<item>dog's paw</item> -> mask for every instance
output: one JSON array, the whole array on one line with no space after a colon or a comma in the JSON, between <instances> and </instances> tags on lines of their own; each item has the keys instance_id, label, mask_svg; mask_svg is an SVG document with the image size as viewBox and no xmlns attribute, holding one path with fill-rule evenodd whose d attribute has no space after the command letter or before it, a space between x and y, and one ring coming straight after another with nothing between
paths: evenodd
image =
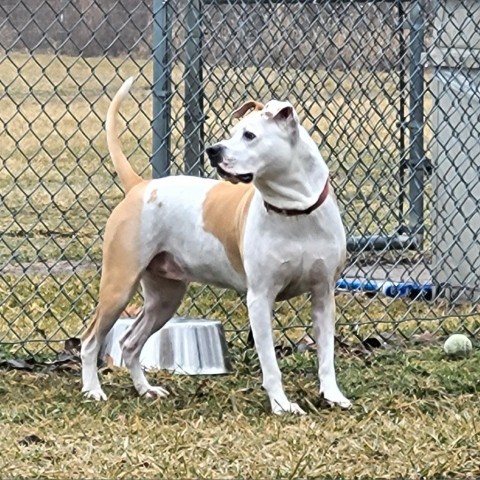
<instances>
[{"instance_id":1,"label":"dog's paw","mask_svg":"<svg viewBox=\"0 0 480 480\"><path fill-rule=\"evenodd\" d=\"M104 393L102 389L95 389L93 390L83 390L83 394L86 399L88 399L96 401L106 401L107 397L105 393Z\"/></svg>"},{"instance_id":2,"label":"dog's paw","mask_svg":"<svg viewBox=\"0 0 480 480\"><path fill-rule=\"evenodd\" d=\"M337 392L328 394L324 392L320 392L320 393L331 407L333 407L337 405L343 409L349 409L353 406L352 405L351 401L346 398L340 391Z\"/></svg>"},{"instance_id":3,"label":"dog's paw","mask_svg":"<svg viewBox=\"0 0 480 480\"><path fill-rule=\"evenodd\" d=\"M278 415L282 415L286 413L292 413L296 415L306 415L306 412L302 409L301 409L297 403L294 403L288 402L285 404L281 405L281 404L277 402L272 405L272 410L274 414Z\"/></svg>"},{"instance_id":4,"label":"dog's paw","mask_svg":"<svg viewBox=\"0 0 480 480\"><path fill-rule=\"evenodd\" d=\"M168 391L161 387L151 387L142 395L146 398L151 399L155 399L167 397L170 393Z\"/></svg>"}]
</instances>

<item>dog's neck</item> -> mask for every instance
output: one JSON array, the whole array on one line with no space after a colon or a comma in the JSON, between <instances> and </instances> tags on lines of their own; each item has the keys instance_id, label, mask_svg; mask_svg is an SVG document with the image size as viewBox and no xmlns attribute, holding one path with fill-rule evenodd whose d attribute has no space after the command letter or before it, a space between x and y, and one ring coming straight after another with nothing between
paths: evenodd
<instances>
[{"instance_id":1,"label":"dog's neck","mask_svg":"<svg viewBox=\"0 0 480 480\"><path fill-rule=\"evenodd\" d=\"M298 143L301 148L296 148L289 166L269 178L258 178L254 180L256 187L261 194L265 202L279 209L298 210L307 210L317 201L329 178L329 171L315 144L305 131L303 136L301 131L301 142Z\"/></svg>"}]
</instances>

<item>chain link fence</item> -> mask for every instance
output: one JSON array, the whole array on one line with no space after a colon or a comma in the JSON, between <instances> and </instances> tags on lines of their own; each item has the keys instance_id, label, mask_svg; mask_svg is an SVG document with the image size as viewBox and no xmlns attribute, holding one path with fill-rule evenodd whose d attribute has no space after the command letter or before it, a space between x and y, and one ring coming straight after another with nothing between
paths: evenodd
<instances>
[{"instance_id":1,"label":"chain link fence","mask_svg":"<svg viewBox=\"0 0 480 480\"><path fill-rule=\"evenodd\" d=\"M204 161L203 147L223 137L231 126L231 112L245 100L289 99L329 165L348 236L349 262L337 286L338 330L341 336L399 335L407 338L424 331L444 333L461 330L474 335L479 332L480 252L478 236L480 225L480 126L480 4L474 0L349 1L171 0L162 1L106 0L45 0L4 0L0 6L0 183L1 187L0 288L0 348L38 352L79 334L95 308L100 273L102 232L109 212L123 198L105 145L104 122L109 100L126 77L137 76L130 98L121 110L126 125L121 140L134 168L146 177L185 172L205 176L213 175ZM235 293L193 284L179 314L222 318L231 340L247 341L248 323L244 300ZM280 340L296 343L311 326L307 295L275 306L275 325Z\"/></svg>"}]
</instances>

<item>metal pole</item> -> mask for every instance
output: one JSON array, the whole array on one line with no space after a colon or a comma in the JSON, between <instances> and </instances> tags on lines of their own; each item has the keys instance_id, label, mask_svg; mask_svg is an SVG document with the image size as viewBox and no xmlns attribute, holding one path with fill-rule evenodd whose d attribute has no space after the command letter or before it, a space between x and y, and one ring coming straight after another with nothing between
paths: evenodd
<instances>
[{"instance_id":1,"label":"metal pole","mask_svg":"<svg viewBox=\"0 0 480 480\"><path fill-rule=\"evenodd\" d=\"M204 161L203 157L204 145L204 131L203 127L204 121L203 96L202 43L202 15L201 0L188 0L186 16L186 55L185 88L185 112L184 116L185 124L185 173L193 175L202 175L204 170Z\"/></svg>"},{"instance_id":2,"label":"metal pole","mask_svg":"<svg viewBox=\"0 0 480 480\"><path fill-rule=\"evenodd\" d=\"M409 220L410 232L416 239L420 249L422 245L424 228L424 182L425 160L423 127L424 123L424 110L423 101L424 83L423 68L421 57L424 46L424 0L416 0L410 14L410 116L409 129L410 135L409 156L410 170L411 174L409 183L410 205Z\"/></svg>"},{"instance_id":3,"label":"metal pole","mask_svg":"<svg viewBox=\"0 0 480 480\"><path fill-rule=\"evenodd\" d=\"M403 4L403 0L397 0L398 16L399 50L399 98L399 120L398 124L400 132L399 139L399 153L400 157L399 172L399 192L398 203L400 223L400 231L403 232L405 219L404 216L404 206L406 194L405 181L405 172L408 166L408 161L406 155L406 113L407 103L406 99L407 95L406 73L407 50L405 34L406 22L405 12Z\"/></svg>"},{"instance_id":4,"label":"metal pole","mask_svg":"<svg viewBox=\"0 0 480 480\"><path fill-rule=\"evenodd\" d=\"M157 178L170 175L170 113L171 107L170 103L171 99L170 88L170 55L171 33L171 24L169 16L169 0L153 0L153 109L152 130L153 134L152 145L152 157L151 161L153 178Z\"/></svg>"},{"instance_id":5,"label":"metal pole","mask_svg":"<svg viewBox=\"0 0 480 480\"><path fill-rule=\"evenodd\" d=\"M399 250L403 251L408 250L415 250L418 246L414 237L407 235L400 235L396 234L391 236L381 235L359 236L352 236L347 238L347 251L352 252L379 251Z\"/></svg>"}]
</instances>

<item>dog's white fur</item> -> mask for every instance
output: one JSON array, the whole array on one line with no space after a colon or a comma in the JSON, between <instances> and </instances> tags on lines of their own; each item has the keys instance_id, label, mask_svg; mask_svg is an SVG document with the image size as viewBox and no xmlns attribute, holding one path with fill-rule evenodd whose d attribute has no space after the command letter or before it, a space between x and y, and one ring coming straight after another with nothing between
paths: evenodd
<instances>
[{"instance_id":1,"label":"dog's white fur","mask_svg":"<svg viewBox=\"0 0 480 480\"><path fill-rule=\"evenodd\" d=\"M310 214L288 217L265 209L264 201L283 209L306 209L316 202L329 176L328 169L312 139L301 125L291 103L271 101L263 109L252 112L237 123L230 138L219 143L223 174L236 184L241 174L253 174L253 186L235 185L222 181L185 176L175 176L148 181L142 180L133 170L122 152L116 130L116 120L121 102L127 95L134 79L125 82L111 103L107 117L107 141L116 170L127 193L125 198L113 211L106 225L99 304L95 316L82 339L83 387L86 396L98 400L106 398L99 381L97 370L97 356L104 338L141 283L145 299L144 309L122 339L123 357L139 394L155 398L168 394L163 388L150 386L139 363L140 351L150 335L161 328L176 311L191 280L246 292L249 317L263 375L263 383L274 413L292 412L303 414L303 410L286 396L275 354L272 332L272 309L275 301L311 291L313 320L319 359L320 392L330 403L349 408L350 403L338 389L334 370L335 280L345 261L346 244L344 231L334 194L330 193L322 205Z\"/></svg>"}]
</instances>

